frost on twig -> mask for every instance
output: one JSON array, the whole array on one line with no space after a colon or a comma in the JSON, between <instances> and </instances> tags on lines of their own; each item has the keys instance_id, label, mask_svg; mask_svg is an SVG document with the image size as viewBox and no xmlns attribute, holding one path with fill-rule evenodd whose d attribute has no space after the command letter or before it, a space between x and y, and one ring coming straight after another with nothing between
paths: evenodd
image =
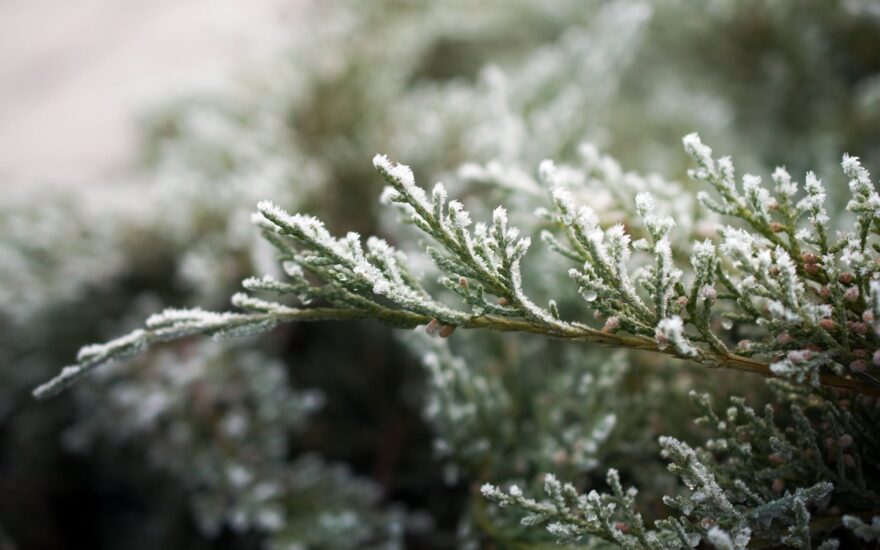
<instances>
[{"instance_id":1,"label":"frost on twig","mask_svg":"<svg viewBox=\"0 0 880 550\"><path fill-rule=\"evenodd\" d=\"M693 398L705 415L700 422L711 427L712 437L701 447L694 447L674 437L661 437L659 443L670 472L677 476L686 490L662 499L672 513L648 526L634 507L637 491L633 488L624 490L616 471L610 470L607 477L608 492L582 491L550 474L544 476L543 499L529 497L529 490L513 484L505 490L488 483L482 486L482 495L502 508L513 509L524 527L542 526L557 541L589 543L599 538L624 548L668 550L698 547L702 541L720 549L777 546L810 549L815 538L828 535L825 525L840 526L841 519L834 507L843 503L861 510L876 505L877 495L863 484L861 449L854 449L854 438L847 431L853 429L841 408L831 402L810 405L825 414L818 433L800 405L794 405L795 429L785 430L775 421L771 407L762 416L747 406L743 400L735 397L724 415L716 414L707 395L693 393ZM841 523L867 541L876 536L876 523L871 527L854 516L844 516ZM836 538L825 538L824 547L835 548ZM818 450L820 442L828 451L824 458ZM827 434L844 432L828 441Z\"/></svg>"},{"instance_id":2,"label":"frost on twig","mask_svg":"<svg viewBox=\"0 0 880 550\"><path fill-rule=\"evenodd\" d=\"M736 224L717 227L718 242L703 240L692 244L689 261L675 234L675 221L660 209L649 191L634 192L632 221L606 227L590 206L580 203L572 183L586 178L563 178L553 162L544 161L538 171L548 202L536 215L557 230L542 233L543 242L575 264L568 271L587 307L606 320L600 328L579 319L563 319L553 299L544 307L524 291L522 265L532 239L510 224L507 209L498 206L489 220L476 223L460 201L450 200L445 186L438 182L429 193L417 184L411 169L377 154L372 163L388 185L381 197L429 239L424 252L442 275L439 282L465 305L457 308L426 289L410 268L407 257L384 240L351 233L335 238L316 217L288 213L268 200L260 203L254 220L278 253L288 279L250 278L243 283L247 291L278 296L275 301L239 292L232 302L246 313L214 313L197 310L169 310L148 320L146 328L104 345L84 347L76 363L35 393L50 396L98 365L130 356L152 344L199 333L221 337L254 334L292 320L371 319L404 329L426 324L430 333L448 338L457 327L529 332L553 337L662 352L704 364L790 378L799 383L835 386L870 393L880 393L880 381L873 373L878 340L874 319L880 318L875 241L880 228L877 197L868 174L855 157L845 156L842 164L854 197L848 207L857 216L852 230L840 232L832 243L822 184L814 175L807 173L804 199L794 200L799 186L782 167L773 172L774 191L764 186L758 176L746 175L738 186L730 158L716 159L695 133L684 137L684 147L697 166L689 173L715 190L698 196L704 207L734 219ZM734 327L751 338L733 346L725 331ZM629 186L647 188L637 175L629 175Z\"/></svg>"}]
</instances>

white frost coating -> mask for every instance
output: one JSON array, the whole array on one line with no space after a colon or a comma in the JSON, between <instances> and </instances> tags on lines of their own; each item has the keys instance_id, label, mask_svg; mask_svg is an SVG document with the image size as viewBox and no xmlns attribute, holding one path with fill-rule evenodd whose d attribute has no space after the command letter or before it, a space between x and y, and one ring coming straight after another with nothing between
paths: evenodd
<instances>
[{"instance_id":1,"label":"white frost coating","mask_svg":"<svg viewBox=\"0 0 880 550\"><path fill-rule=\"evenodd\" d=\"M657 242L654 250L655 254L659 257L661 266L662 273L661 274L664 279L673 278L675 270L673 264L672 250L668 238L664 237Z\"/></svg>"},{"instance_id":2,"label":"white frost coating","mask_svg":"<svg viewBox=\"0 0 880 550\"><path fill-rule=\"evenodd\" d=\"M698 356L698 351L686 338L684 334L684 325L680 316L673 316L661 320L657 325L655 337L661 349L671 343L679 353L685 356L694 357Z\"/></svg>"},{"instance_id":3,"label":"white frost coating","mask_svg":"<svg viewBox=\"0 0 880 550\"><path fill-rule=\"evenodd\" d=\"M231 303L235 306L244 309L263 312L283 314L288 313L295 313L297 310L281 304L253 297L243 292L237 292L231 298Z\"/></svg>"},{"instance_id":4,"label":"white frost coating","mask_svg":"<svg viewBox=\"0 0 880 550\"><path fill-rule=\"evenodd\" d=\"M654 210L655 206L654 199L650 192L645 191L639 193L636 197L635 201L637 213L643 218L649 215Z\"/></svg>"},{"instance_id":5,"label":"white frost coating","mask_svg":"<svg viewBox=\"0 0 880 550\"><path fill-rule=\"evenodd\" d=\"M557 169L555 164L552 160L546 159L540 163L538 171L539 177L542 183L549 186L556 186L557 184L556 178L557 174Z\"/></svg>"},{"instance_id":6,"label":"white frost coating","mask_svg":"<svg viewBox=\"0 0 880 550\"><path fill-rule=\"evenodd\" d=\"M577 208L571 193L566 189L560 186L556 186L552 192L553 199L562 214L562 222L569 225L573 222L573 218L576 214Z\"/></svg>"},{"instance_id":7,"label":"white frost coating","mask_svg":"<svg viewBox=\"0 0 880 550\"><path fill-rule=\"evenodd\" d=\"M715 165L712 156L712 152L711 148L703 144L697 132L686 135L682 140L682 142L687 153L702 166L709 170L713 170Z\"/></svg>"},{"instance_id":8,"label":"white frost coating","mask_svg":"<svg viewBox=\"0 0 880 550\"><path fill-rule=\"evenodd\" d=\"M463 229L469 226L472 222L471 218L469 213L460 202L456 200L451 200L448 205L449 214L452 224L455 226Z\"/></svg>"},{"instance_id":9,"label":"white frost coating","mask_svg":"<svg viewBox=\"0 0 880 550\"><path fill-rule=\"evenodd\" d=\"M780 271L780 279L785 292L785 296L789 307L796 308L800 307L800 297L803 293L803 286L798 276L796 267L789 255L781 246L777 246L775 253L776 257L776 264Z\"/></svg>"},{"instance_id":10,"label":"white frost coating","mask_svg":"<svg viewBox=\"0 0 880 550\"><path fill-rule=\"evenodd\" d=\"M848 210L864 215L868 215L875 216L880 215L880 195L877 194L870 179L870 173L861 165L859 158L845 154L842 160L841 165L845 174L850 178L849 184L853 197L846 206ZM870 221L864 222L859 223L871 223Z\"/></svg>"},{"instance_id":11,"label":"white frost coating","mask_svg":"<svg viewBox=\"0 0 880 550\"><path fill-rule=\"evenodd\" d=\"M675 293L675 285L680 279L682 275L682 271L675 267L670 244L668 238L664 236L656 243L654 251L657 258L657 270L656 274L657 284L656 292L662 293L659 303L660 308L657 312L659 316L665 316L667 312L667 305L673 297Z\"/></svg>"},{"instance_id":12,"label":"white frost coating","mask_svg":"<svg viewBox=\"0 0 880 550\"><path fill-rule=\"evenodd\" d=\"M33 393L35 397L42 399L56 394L75 381L100 365L130 357L144 350L149 343L149 335L146 331L138 329L129 334L106 343L86 346L79 351L78 358L79 364L65 367L55 378L37 388Z\"/></svg>"},{"instance_id":13,"label":"white frost coating","mask_svg":"<svg viewBox=\"0 0 880 550\"><path fill-rule=\"evenodd\" d=\"M815 225L826 225L830 220L825 210L824 205L826 197L825 189L822 183L813 172L808 172L805 181L804 188L807 195L798 203L798 207L810 214L810 221Z\"/></svg>"},{"instance_id":14,"label":"white frost coating","mask_svg":"<svg viewBox=\"0 0 880 550\"><path fill-rule=\"evenodd\" d=\"M434 216L439 223L444 224L444 209L448 200L448 194L445 187L442 182L437 182L432 191L432 203Z\"/></svg>"},{"instance_id":15,"label":"white frost coating","mask_svg":"<svg viewBox=\"0 0 880 550\"><path fill-rule=\"evenodd\" d=\"M207 311L197 308L186 309L168 308L159 313L154 314L147 318L146 322L147 328L159 328L174 325L181 323L191 323L195 324L206 325L223 322L235 314L225 313L219 313Z\"/></svg>"},{"instance_id":16,"label":"white frost coating","mask_svg":"<svg viewBox=\"0 0 880 550\"><path fill-rule=\"evenodd\" d=\"M754 255L755 240L751 234L741 229L728 226L720 230L724 239L720 246L722 254L730 257L735 267L744 265L751 269L757 269L758 265Z\"/></svg>"},{"instance_id":17,"label":"white frost coating","mask_svg":"<svg viewBox=\"0 0 880 550\"><path fill-rule=\"evenodd\" d=\"M430 205L427 199L424 189L416 185L413 173L409 166L392 162L386 155L378 154L373 158L373 164L375 168L392 179L399 187L399 191L407 195L421 208L426 210L430 210Z\"/></svg>"},{"instance_id":18,"label":"white frost coating","mask_svg":"<svg viewBox=\"0 0 880 550\"><path fill-rule=\"evenodd\" d=\"M644 307L644 304L631 280L628 269L628 262L631 256L630 242L631 238L626 234L623 226L618 224L608 229L606 233L608 240L608 245L613 262L611 266L620 284L621 289L632 302L640 307Z\"/></svg>"},{"instance_id":19,"label":"white frost coating","mask_svg":"<svg viewBox=\"0 0 880 550\"><path fill-rule=\"evenodd\" d=\"M675 221L669 216L654 215L652 213L655 208L655 204L653 196L648 191L643 191L637 195L635 201L637 213L644 219L645 226L654 239L659 239L667 235L675 225Z\"/></svg>"},{"instance_id":20,"label":"white frost coating","mask_svg":"<svg viewBox=\"0 0 880 550\"><path fill-rule=\"evenodd\" d=\"M748 193L756 189L761 186L762 177L751 174L745 174L743 177L743 188L744 192Z\"/></svg>"},{"instance_id":21,"label":"white frost coating","mask_svg":"<svg viewBox=\"0 0 880 550\"><path fill-rule=\"evenodd\" d=\"M874 189L870 181L870 173L861 164L859 157L844 154L841 162L841 166L846 176L852 179L849 183L852 192L866 194Z\"/></svg>"},{"instance_id":22,"label":"white frost coating","mask_svg":"<svg viewBox=\"0 0 880 550\"><path fill-rule=\"evenodd\" d=\"M105 343L101 344L93 344L82 347L77 354L77 361L81 362L85 362L110 356L122 352L128 355L136 353L142 349L146 345L145 338L146 334L145 331L138 329L128 334Z\"/></svg>"},{"instance_id":23,"label":"white frost coating","mask_svg":"<svg viewBox=\"0 0 880 550\"><path fill-rule=\"evenodd\" d=\"M716 254L716 250L714 245L708 238L702 242L698 242L694 243L691 258L693 266L698 270L703 266L705 266L715 258Z\"/></svg>"},{"instance_id":24,"label":"white frost coating","mask_svg":"<svg viewBox=\"0 0 880 550\"><path fill-rule=\"evenodd\" d=\"M770 197L769 191L761 185L761 177L750 174L746 174L743 178L743 190L750 205L756 210L766 219L769 213Z\"/></svg>"},{"instance_id":25,"label":"white frost coating","mask_svg":"<svg viewBox=\"0 0 880 550\"><path fill-rule=\"evenodd\" d=\"M380 196L379 200L380 204L387 205L391 204L400 197L400 193L397 190L390 186L385 186Z\"/></svg>"},{"instance_id":26,"label":"white frost coating","mask_svg":"<svg viewBox=\"0 0 880 550\"><path fill-rule=\"evenodd\" d=\"M313 216L299 214L291 215L270 201L261 201L258 205L258 210L268 219L280 227L294 233L297 238L303 239L317 249L340 260L351 262L355 260L352 253L351 242L346 246L332 236L321 221ZM350 234L348 241L357 240L357 234Z\"/></svg>"},{"instance_id":27,"label":"white frost coating","mask_svg":"<svg viewBox=\"0 0 880 550\"><path fill-rule=\"evenodd\" d=\"M500 223L506 226L508 222L507 211L503 206L498 206L493 212L493 221L496 225Z\"/></svg>"},{"instance_id":28,"label":"white frost coating","mask_svg":"<svg viewBox=\"0 0 880 550\"><path fill-rule=\"evenodd\" d=\"M382 170L390 175L407 187L414 186L415 182L414 176L411 170L408 166L391 161L385 154L376 154L373 159L373 165L378 169Z\"/></svg>"},{"instance_id":29,"label":"white frost coating","mask_svg":"<svg viewBox=\"0 0 880 550\"><path fill-rule=\"evenodd\" d=\"M792 323L797 323L802 320L801 316L796 312L777 300L767 300L767 311L773 318L786 321Z\"/></svg>"},{"instance_id":30,"label":"white frost coating","mask_svg":"<svg viewBox=\"0 0 880 550\"><path fill-rule=\"evenodd\" d=\"M791 177L787 170L783 167L777 167L771 176L775 184L776 191L781 195L791 198L797 193L798 186L796 182L793 182Z\"/></svg>"},{"instance_id":31,"label":"white frost coating","mask_svg":"<svg viewBox=\"0 0 880 550\"><path fill-rule=\"evenodd\" d=\"M735 171L732 159L728 156L718 159L717 163L718 169L723 183L728 190L733 191L734 175Z\"/></svg>"},{"instance_id":32,"label":"white frost coating","mask_svg":"<svg viewBox=\"0 0 880 550\"><path fill-rule=\"evenodd\" d=\"M707 541L711 544L718 550L736 550L734 543L729 534L716 526L714 526L707 532Z\"/></svg>"}]
</instances>

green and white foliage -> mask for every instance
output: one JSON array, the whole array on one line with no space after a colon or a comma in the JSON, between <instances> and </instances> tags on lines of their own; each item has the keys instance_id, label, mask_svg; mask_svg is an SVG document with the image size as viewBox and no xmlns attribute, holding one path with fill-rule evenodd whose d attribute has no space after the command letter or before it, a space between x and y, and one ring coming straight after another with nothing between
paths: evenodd
<instances>
[{"instance_id":1,"label":"green and white foliage","mask_svg":"<svg viewBox=\"0 0 880 550\"><path fill-rule=\"evenodd\" d=\"M200 528L206 536L216 536L224 527L239 533L265 533L269 548L310 547L349 548L398 536L400 518L378 512L379 488L370 482L353 476L344 465L328 464L315 455L290 456L291 440L322 402L321 393L293 389L282 363L240 346L200 344L182 351L162 350L148 363L141 362L123 376L110 369L102 371L91 386L76 394L84 408L100 403L100 414L86 415L65 434L66 445L80 452L121 443L141 449L154 467L167 473L189 489L191 507Z\"/></svg>"},{"instance_id":2,"label":"green and white foliage","mask_svg":"<svg viewBox=\"0 0 880 550\"><path fill-rule=\"evenodd\" d=\"M694 548L703 540L717 548L734 548L778 546L810 549L817 538L830 548L839 542L828 534L840 525L840 511L846 509L866 511L876 508L880 495L865 482L878 479L877 463L869 458L876 450L876 438L858 417L867 408L870 415L876 415L873 402L843 403L808 393L793 398L786 428L774 417L774 409L769 404L762 415L735 397L723 417L716 414L707 395L692 394L705 414L699 421L711 427L711 436L703 446L695 448L672 437L660 437L661 453L687 490L678 495L664 497L664 503L675 513L647 527L634 505L636 489L623 490L617 471L610 469L607 482L611 492L582 494L574 485L561 483L552 474L545 475L543 500L530 499L517 485L503 490L491 484L484 484L481 493L504 508L512 508L526 514L521 521L524 526L545 526L547 533L561 542L589 542L595 537L629 548ZM843 524L868 541L871 529L854 516L844 516ZM782 385L780 392L801 395L797 389Z\"/></svg>"},{"instance_id":3,"label":"green and white foliage","mask_svg":"<svg viewBox=\"0 0 880 550\"><path fill-rule=\"evenodd\" d=\"M694 245L688 280L676 261L670 238L676 223L671 216L656 213L652 194L641 191L634 200L639 222L629 233L619 224L604 229L591 208L577 203L552 162L543 162L538 173L554 205L537 213L558 231L543 233L546 244L577 264L568 270L587 306L607 319L603 327L595 328L581 321L562 319L554 299L542 307L523 288L522 261L532 241L509 224L507 210L498 206L490 221L473 224L469 212L438 183L429 195L416 184L412 171L377 154L373 164L388 184L381 201L395 205L402 217L431 239L424 252L443 275L439 282L469 307L459 309L428 293L411 271L405 255L377 237L363 241L356 232L337 239L315 217L289 214L269 201L260 202L255 220L266 238L278 251L289 280L281 282L270 276L245 280L245 290L296 298L300 307L239 292L232 302L247 313L215 313L198 310L168 310L149 319L145 328L109 343L82 348L76 363L36 393L49 396L96 366L134 354L153 343L201 333L222 337L258 333L287 321L372 318L400 328L426 325L428 334L448 337L458 327L537 333L559 338L656 351L708 365L792 378L799 382L876 392L880 384L872 374L877 335L872 326L880 283L874 281L873 234L878 227L872 205L879 201L868 176L855 157L845 156L842 164L854 196L848 207L857 215L853 230L829 241L822 182L808 173L803 200L793 200L797 186L783 168L775 171L776 192L760 185L758 176L746 175L740 192L730 158L715 159L695 133L684 137L684 146L697 165L690 175L711 185L717 195L699 194L704 207L740 221L741 226L719 226L719 246L708 240ZM731 347L713 324L737 322L739 332L754 337ZM308 307L316 299L327 306ZM716 248L730 261L724 263Z\"/></svg>"},{"instance_id":4,"label":"green and white foliage","mask_svg":"<svg viewBox=\"0 0 880 550\"><path fill-rule=\"evenodd\" d=\"M493 352L478 353L469 342L460 346L469 359L453 354L448 342L418 333L408 340L413 350L422 354L422 362L429 373L425 416L435 432L435 453L444 462L450 482L457 480L459 472L468 473L480 465L491 462L493 471L519 476L553 467L577 474L584 474L596 468L617 423L617 417L629 404L625 397L613 398L628 367L621 353L609 358L564 352L558 359L539 341L515 343L509 339L495 339L488 346ZM543 355L546 366L544 372L535 372L529 366Z\"/></svg>"},{"instance_id":5,"label":"green and white foliage","mask_svg":"<svg viewBox=\"0 0 880 550\"><path fill-rule=\"evenodd\" d=\"M132 186L117 202L65 193L41 194L0 206L0 322L59 347L71 324L52 314L59 301L102 314L107 297L82 291L112 287L161 258L171 265L134 290L118 285L138 305L144 284L161 288L167 301L184 307L153 316L144 329L104 345L87 347L61 378L43 389L47 396L95 367L143 352L150 345L204 332L220 338L255 333L295 320L374 319L420 332L400 334L427 367L425 410L448 481L475 488L461 518L473 541L485 536L501 544L575 538L583 544L687 545L805 544L872 537L871 510L876 510L875 415L870 398L827 394L822 385L877 392L876 192L859 160L843 158L844 179L833 174L841 151L873 152L879 142L875 38L880 21L867 1L658 3L509 0L432 2L318 2L281 32L270 53L221 79L219 84L145 112L146 154L153 186ZM279 496L284 528L265 529L250 484L234 489L208 479L191 491L205 527L224 524L268 533L270 542L316 547L383 539L388 515L373 514L374 490L310 458L276 455L249 438L219 452L214 437L179 444L167 424L219 427L218 420L193 416L186 403L199 381L176 382L166 353L148 353L151 368L123 369L77 388L78 433L109 442L133 430L149 449L163 449L155 465L186 481L195 456L220 463L256 446L268 455L255 479L282 479L302 509ZM701 443L685 427L686 408L669 406L690 387L719 373L668 367L674 358L788 378L792 386L774 399L777 420L732 401L736 416L707 414L713 438ZM478 485L516 483L529 495L551 470L561 482L550 482L547 496L557 515L536 501L555 533L532 525L510 530L511 516L486 507ZM199 376L219 388L233 380L244 415L259 420L262 409L235 356L275 368L270 357L199 344L194 350L213 364ZM380 181L365 160L378 149L411 163L420 174L440 174L449 185L420 189L407 169L378 157L393 214L376 221L367 205ZM11 330L3 341L4 391L42 375L49 359L31 352ZM684 155L671 142L696 127L761 178L734 175L732 161L714 156L695 135L684 140L694 168L690 182L625 171L607 150L630 166L681 177ZM286 411L286 399L266 398L282 412L267 432L286 437L307 415ZM747 386L758 378L727 376L714 390L746 392L755 408L765 398ZM256 271L233 301L241 313L211 313L234 281ZM160 423L135 427L156 393L168 393ZM611 475L607 495L598 473L611 466L640 490L637 500ZM646 441L663 433L662 449L676 476L655 476L659 453ZM641 351L618 356L557 339L594 342ZM381 233L387 240L334 235L342 227ZM663 493L675 504L672 517L653 523ZM270 196L255 217L264 238L246 226L254 203ZM531 337L492 335L462 327L532 333ZM119 324L101 320L93 334L119 333ZM111 318L140 315L143 305L119 312L117 296ZM282 394L301 404L304 393L287 389ZM139 398L117 401L116 387ZM320 213L323 223L290 210ZM822 457L808 460L814 439ZM780 161L791 169L765 170Z\"/></svg>"},{"instance_id":6,"label":"green and white foliage","mask_svg":"<svg viewBox=\"0 0 880 550\"><path fill-rule=\"evenodd\" d=\"M152 344L201 333L221 338L259 333L284 322L371 318L402 329L424 325L427 335L448 339L458 327L533 333L555 338L656 352L709 365L789 378L791 395L802 394L812 410L827 386L856 391L855 405L824 400L819 420L809 418L798 402L791 408L793 431L776 426L771 408L762 417L736 399L722 421L710 410L706 396L698 399L715 431L722 435L698 449L673 437L660 438L662 455L690 493L665 497L665 503L682 514L665 519L651 532L633 507L634 493L624 491L611 473L612 494L580 496L575 487L546 478L550 506L525 498L518 488L506 493L487 485L483 493L500 503L528 509L527 525L549 522L549 532L562 541L596 535L627 547L676 548L704 539L718 547L742 548L751 540L777 537L779 543L808 548L813 537L811 512L824 512L831 500L844 510L864 511L876 505L877 495L868 483L877 477L871 457L875 439L869 427L875 414L874 400L857 394L876 395L873 360L877 338L873 321L875 296L873 233L878 227L872 205L878 201L868 175L855 158L845 155L842 165L853 193L854 230L830 238L821 182L808 173L803 198L796 199L797 185L783 168L775 170L773 192L748 174L738 186L730 158L716 159L694 133L684 138L684 148L697 164L690 176L709 184L715 194L698 196L703 206L739 224L718 227L718 246L709 239L694 244L686 277L681 250L672 248L673 217L661 213L648 190L635 194L636 223L604 227L591 208L577 203L572 190L586 175L563 179L564 171L546 160L537 171L549 205L536 213L551 228L542 239L564 259L575 262L568 272L586 306L605 319L602 327L563 318L554 299L542 307L524 291L522 265L531 240L509 224L507 210L498 206L489 222L473 223L469 212L438 183L429 194L416 184L412 170L378 155L373 164L388 185L381 198L425 236L424 251L441 275L438 282L467 307L452 306L447 297L428 292L410 267L407 256L374 236L363 242L357 233L335 238L316 217L290 214L268 201L260 202L254 221L278 252L287 279L249 278L232 301L243 313L214 313L201 310L168 310L149 319L146 327L106 344L84 347L76 364L36 391L38 396L52 395L95 367L139 353ZM477 456L499 442L480 439L481 425L510 403L501 386L468 375L461 362L440 347L424 359L432 375L434 392L426 412L439 430L439 453ZM566 435L567 420L538 428L535 440L548 433L560 444L556 456L582 449L585 455L568 454L582 472L596 466L593 457L614 423L607 407L601 407ZM732 347L724 331L732 329L753 339ZM558 401L555 413L564 419L566 403ZM500 427L495 438L522 430ZM288 298L281 301L258 297L255 293Z\"/></svg>"},{"instance_id":7,"label":"green and white foliage","mask_svg":"<svg viewBox=\"0 0 880 550\"><path fill-rule=\"evenodd\" d=\"M866 542L875 542L880 541L880 516L874 516L871 521L870 524L855 516L844 516L843 521L847 528L851 530L858 538Z\"/></svg>"}]
</instances>

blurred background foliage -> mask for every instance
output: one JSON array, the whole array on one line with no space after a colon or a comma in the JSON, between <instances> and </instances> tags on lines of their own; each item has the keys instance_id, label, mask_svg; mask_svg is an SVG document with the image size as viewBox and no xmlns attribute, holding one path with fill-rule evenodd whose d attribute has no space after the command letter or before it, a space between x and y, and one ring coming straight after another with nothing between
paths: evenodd
<instances>
[{"instance_id":1,"label":"blurred background foliage","mask_svg":"<svg viewBox=\"0 0 880 550\"><path fill-rule=\"evenodd\" d=\"M232 343L186 342L105 371L49 403L34 403L28 392L73 357L80 344L116 336L164 306L223 308L244 275L279 270L248 220L258 199L271 198L285 209L319 214L334 232L378 233L399 245L405 239L376 201L382 183L369 162L377 150L412 166L423 184L442 178L475 214L486 214L503 198L516 224L536 234L529 193L492 184L502 166L529 179L542 158L576 162L578 143L592 142L631 169L683 180L686 161L677 142L694 129L749 171L786 165L792 173L835 174L840 153L856 153L875 174L880 165L880 10L870 0L597 2L336 0L306 5L273 47L209 89L182 91L137 113L142 133L142 173L151 184L4 190L0 219L0 527L0 548L329 548L404 545L428 549L504 540L519 529L515 521L489 520L473 489L482 481L527 478L548 470L566 473L586 487L603 482L605 466L618 467L627 483L637 483L648 518L664 514L658 496L677 490L657 452L657 434L701 440L684 396L689 388L765 400L762 386L742 377L672 367L658 358L581 349L529 337L457 333L449 346L364 323L284 326L265 338ZM565 270L541 269L546 251L536 249L526 267L536 295L564 286ZM578 314L578 299L573 291L559 309ZM699 220L685 220L689 202L677 220L699 235ZM841 178L827 182L832 197L846 188Z\"/></svg>"}]
</instances>

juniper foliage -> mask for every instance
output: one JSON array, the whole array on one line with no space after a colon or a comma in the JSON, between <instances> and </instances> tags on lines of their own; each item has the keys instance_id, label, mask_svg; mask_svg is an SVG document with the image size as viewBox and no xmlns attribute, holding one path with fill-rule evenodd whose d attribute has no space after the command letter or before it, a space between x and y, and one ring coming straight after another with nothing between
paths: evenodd
<instances>
[{"instance_id":1,"label":"juniper foliage","mask_svg":"<svg viewBox=\"0 0 880 550\"><path fill-rule=\"evenodd\" d=\"M40 333L53 342L70 337L70 324L56 318L53 301L70 300L81 312L94 311L94 326L154 309L155 297L134 296L130 310L106 309L82 289L111 287L155 264L154 252L173 260L170 274L153 275L146 288L176 287L163 301L208 309L168 310L130 337L88 348L51 393L82 374L160 342L203 331L219 337L257 332L297 319L373 318L416 330L397 333L425 366L424 411L449 488L467 492L459 517L458 543L666 546L820 546L869 541L877 504L875 375L873 191L867 173L850 158L843 163L852 194L830 168L839 151L871 151L877 142L877 79L871 76L877 17L866 2L712 3L702 7L673 3L504 2L467 3L327 2L330 12L307 20L267 63L249 67L213 93L171 104L147 120L148 159L159 185L133 194L148 212L130 212L131 196L100 209L93 198L35 197L30 205L4 204L0 303L23 328L2 351L29 381L55 362L27 348ZM209 536L223 525L264 535L271 544L345 547L395 539L400 523L371 485L311 459L260 451L253 483L289 481L299 468L329 483L314 492L294 479L267 502L254 497L251 484L230 489L224 474L253 447L217 436L181 444L174 434L187 430L225 432L221 417L188 414L179 408L206 389L256 418L257 431L290 441L310 416L295 411L276 423L260 418L257 360L271 369L275 349L258 339L259 357L186 341L147 354L138 369L104 369L76 388L77 432L93 444L120 439L162 451L153 464L187 487L195 516ZM623 170L607 149L629 164L679 175L683 157L669 142L696 127L751 169L778 162L823 173L829 186L779 170L764 180L732 177L732 163L713 156L694 136L686 140L695 178L679 183ZM265 196L288 209L320 212L329 226L385 235L404 254L376 239L335 238L316 220L262 204L256 218L266 240L246 227L248 211ZM706 420L695 434L682 399L690 386L748 395L715 414L701 395L695 398ZM378 158L383 177L375 177L364 160L378 148L415 165L422 174L440 174L449 186L420 191L402 167ZM374 224L363 220L372 187L388 178L391 213ZM253 272L271 275L248 280L236 313L211 313L229 293L229 279ZM153 389L170 398L157 423L137 424ZM509 501L510 490L479 491L482 484L520 487L546 515ZM740 369L784 378L773 395ZM616 355L565 340L587 340L631 351ZM304 391L281 384L273 391L299 404ZM204 480L189 477L199 457L210 457ZM170 373L199 364L201 377L182 380ZM676 358L727 370L686 368ZM115 400L120 387L145 399ZM267 503L285 525L265 521ZM344 525L318 521L324 509ZM462 327L533 333L530 337ZM137 442L125 436L134 421Z\"/></svg>"},{"instance_id":2,"label":"juniper foliage","mask_svg":"<svg viewBox=\"0 0 880 550\"><path fill-rule=\"evenodd\" d=\"M877 218L880 199L859 159L845 155L841 164L854 196L847 207L855 216L852 229L830 240L824 188L813 173L806 174L803 199L794 199L799 187L782 167L773 172L774 191L762 186L759 177L747 174L738 186L730 158L716 159L695 133L684 137L684 148L697 165L689 175L710 185L716 196L698 195L703 206L741 224L718 226L719 246L708 239L693 245L686 278L669 240L676 223L670 216L658 214L650 191L640 191L635 198L636 219L628 233L620 223L604 229L594 211L575 200L576 186L567 185L554 163L545 160L538 169L540 185L547 191L547 206L536 213L550 228L541 235L549 247L575 264L568 272L587 307L606 319L601 329L582 321L563 319L554 300L540 306L523 290L522 263L532 241L510 225L505 208L494 209L491 222L472 222L470 213L438 183L429 194L415 182L412 170L377 154L373 165L388 185L381 200L397 208L402 218L430 238L423 249L442 275L438 282L469 308L454 307L427 291L404 254L375 236L365 242L354 232L337 239L313 216L289 214L269 201L260 202L254 221L278 252L287 278L247 278L231 302L244 312L215 313L196 309L171 309L149 318L145 327L107 343L82 348L77 362L34 392L39 397L52 396L94 368L138 354L153 344L202 333L222 338L251 335L290 321L374 319L401 329L424 325L426 334L448 339L457 328L537 333L552 338L657 352L711 366L786 378L794 391L811 392L814 400L827 388L848 389L870 410L880 385L873 374L878 334L874 319L880 317L880 289L871 237L880 230ZM829 401L822 407L832 470L821 457L820 436L802 409L794 405L791 416L798 431L794 440L774 423L772 408L762 418L739 400L721 421L708 407L706 420L729 439L712 439L702 453L672 437L660 438L662 455L692 494L664 499L683 514L658 522L659 531L649 531L633 508L635 492L624 492L614 470L608 478L612 493L604 497L593 491L586 498L548 474L544 484L551 506L527 498L514 486L506 494L487 484L482 493L504 506L515 506L531 512L523 521L529 525L548 522L548 531L563 542L596 535L626 547L667 548L696 545L703 537L719 547L744 547L753 536L806 548L811 542L810 510L824 511L833 493L850 510L870 510L878 496L867 484L859 447L876 441L867 422ZM734 322L754 339L733 345L726 342L718 319ZM610 427L602 421L594 437L603 440ZM783 495L786 476L799 484ZM646 188L640 176L630 175L633 187ZM439 358L426 360L439 377ZM712 450L729 455L715 463ZM754 451L762 445L770 446L756 457ZM736 426L739 415L748 423Z\"/></svg>"}]
</instances>

